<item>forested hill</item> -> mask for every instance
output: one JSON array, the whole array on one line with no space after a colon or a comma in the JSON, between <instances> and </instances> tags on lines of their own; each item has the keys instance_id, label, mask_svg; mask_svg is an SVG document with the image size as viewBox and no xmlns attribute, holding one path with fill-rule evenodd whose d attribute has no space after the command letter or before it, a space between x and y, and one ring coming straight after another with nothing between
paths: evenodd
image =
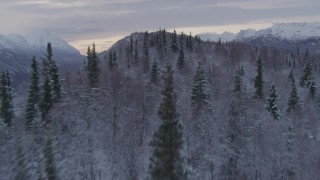
<instances>
[{"instance_id":1,"label":"forested hill","mask_svg":"<svg viewBox=\"0 0 320 180\"><path fill-rule=\"evenodd\" d=\"M18 113L12 118L12 126L1 125L0 130L0 161L6 163L0 165L0 174L3 179L13 179L17 174L34 179L38 177L52 177L60 179L151 179L160 179L166 177L183 177L183 179L315 179L319 176L320 153L320 134L318 84L319 86L319 59L308 51L302 52L290 52L279 49L261 49L238 42L216 42L202 41L197 37L160 30L156 32L134 33L119 41L108 50L100 54L96 54L94 45L88 48L87 60L83 68L65 78L62 85L60 98L53 91L46 94L54 97L47 110L35 101L35 113L30 127L26 126L26 112ZM39 75L41 83L52 76ZM21 104L27 104L26 98L19 98ZM171 166L164 163L169 153L171 158L167 161ZM39 96L44 100L44 87ZM49 85L56 87L53 79ZM170 166L176 170L170 172ZM170 146L170 151L165 150Z\"/></svg>"}]
</instances>

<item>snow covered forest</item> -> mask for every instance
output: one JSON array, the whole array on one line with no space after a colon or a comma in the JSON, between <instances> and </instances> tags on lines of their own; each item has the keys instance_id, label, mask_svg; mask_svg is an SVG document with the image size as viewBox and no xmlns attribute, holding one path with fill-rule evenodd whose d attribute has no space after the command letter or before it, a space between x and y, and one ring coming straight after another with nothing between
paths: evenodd
<instances>
[{"instance_id":1,"label":"snow covered forest","mask_svg":"<svg viewBox=\"0 0 320 180\"><path fill-rule=\"evenodd\" d=\"M73 72L59 72L59 67L56 63L54 48L49 42L44 56L30 59L29 87L11 87L10 71L4 70L1 75L0 94L1 105L0 118L0 179L45 179L96 180L181 179L228 179L264 179L298 179L313 180L320 176L320 98L318 90L320 68L319 55L298 46L295 51L254 46L235 41L227 42L219 42L202 41L197 35L172 33L161 29L156 32L133 33L114 44L110 49L99 54L95 50L95 45L88 47L87 56L83 65Z\"/></svg>"}]
</instances>

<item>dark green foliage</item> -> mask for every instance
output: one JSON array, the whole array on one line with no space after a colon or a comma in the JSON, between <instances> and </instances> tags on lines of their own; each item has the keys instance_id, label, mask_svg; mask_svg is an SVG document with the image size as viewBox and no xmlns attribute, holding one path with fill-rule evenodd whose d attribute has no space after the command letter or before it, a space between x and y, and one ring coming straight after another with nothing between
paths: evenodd
<instances>
[{"instance_id":1,"label":"dark green foliage","mask_svg":"<svg viewBox=\"0 0 320 180\"><path fill-rule=\"evenodd\" d=\"M158 66L156 60L155 60L152 65L151 72L151 77L150 82L152 83L156 83L158 80Z\"/></svg>"},{"instance_id":2,"label":"dark green foliage","mask_svg":"<svg viewBox=\"0 0 320 180\"><path fill-rule=\"evenodd\" d=\"M316 87L315 82L316 81L312 80L309 87L309 96L313 98L315 97L316 92L317 88Z\"/></svg>"},{"instance_id":3,"label":"dark green foliage","mask_svg":"<svg viewBox=\"0 0 320 180\"><path fill-rule=\"evenodd\" d=\"M177 64L178 69L182 70L184 65L184 50L183 43L181 42L183 42L181 38L180 41L180 46L179 55L178 59Z\"/></svg>"},{"instance_id":4,"label":"dark green foliage","mask_svg":"<svg viewBox=\"0 0 320 180\"><path fill-rule=\"evenodd\" d=\"M312 63L310 59L309 59L307 64L303 70L303 74L301 78L300 79L300 83L301 87L310 87L311 84L313 80L312 64Z\"/></svg>"},{"instance_id":5,"label":"dark green foliage","mask_svg":"<svg viewBox=\"0 0 320 180\"><path fill-rule=\"evenodd\" d=\"M113 54L111 50L109 53L109 56L108 65L111 71L112 70L117 69L118 66L117 61L117 56L115 51L114 49Z\"/></svg>"},{"instance_id":6,"label":"dark green foliage","mask_svg":"<svg viewBox=\"0 0 320 180\"><path fill-rule=\"evenodd\" d=\"M11 127L13 116L14 116L12 103L11 84L10 76L8 70L6 71L8 72L3 72L1 78L1 84L0 88L1 94L1 103L0 116L3 120L6 126Z\"/></svg>"},{"instance_id":7,"label":"dark green foliage","mask_svg":"<svg viewBox=\"0 0 320 180\"><path fill-rule=\"evenodd\" d=\"M38 65L35 59L35 57L33 57L31 66L32 72L30 79L30 85L28 98L26 110L26 125L27 129L30 129L33 125L33 124L38 112L37 111L37 107L39 99L39 94L40 90L39 85L39 78Z\"/></svg>"},{"instance_id":8,"label":"dark green foliage","mask_svg":"<svg viewBox=\"0 0 320 180\"><path fill-rule=\"evenodd\" d=\"M288 114L289 112L294 111L298 108L299 102L300 101L297 93L297 89L296 87L294 78L292 79L291 90L290 95L287 105L288 106L287 109Z\"/></svg>"},{"instance_id":9,"label":"dark green foliage","mask_svg":"<svg viewBox=\"0 0 320 180\"><path fill-rule=\"evenodd\" d=\"M191 32L187 38L186 43L186 47L190 49L191 51L193 48L193 39L191 34Z\"/></svg>"},{"instance_id":10,"label":"dark green foliage","mask_svg":"<svg viewBox=\"0 0 320 180\"><path fill-rule=\"evenodd\" d=\"M139 62L138 61L138 43L136 38L135 43L134 56L135 63Z\"/></svg>"},{"instance_id":11,"label":"dark green foliage","mask_svg":"<svg viewBox=\"0 0 320 180\"><path fill-rule=\"evenodd\" d=\"M277 120L279 119L279 112L276 102L278 99L278 95L276 91L276 89L274 85L272 85L270 90L270 94L268 98L267 99L266 109L270 112L273 118Z\"/></svg>"},{"instance_id":12,"label":"dark green foliage","mask_svg":"<svg viewBox=\"0 0 320 180\"><path fill-rule=\"evenodd\" d=\"M173 52L177 52L178 50L177 35L176 31L174 30L172 37L171 48Z\"/></svg>"},{"instance_id":13,"label":"dark green foliage","mask_svg":"<svg viewBox=\"0 0 320 180\"><path fill-rule=\"evenodd\" d=\"M242 65L241 67L239 67L236 71L236 75L234 77L234 85L233 92L238 93L240 93L244 91L245 87L245 86L242 81L242 78L245 74L245 72Z\"/></svg>"},{"instance_id":14,"label":"dark green foliage","mask_svg":"<svg viewBox=\"0 0 320 180\"><path fill-rule=\"evenodd\" d=\"M291 70L290 70L288 78L291 82L294 81L293 69L291 67Z\"/></svg>"},{"instance_id":15,"label":"dark green foliage","mask_svg":"<svg viewBox=\"0 0 320 180\"><path fill-rule=\"evenodd\" d=\"M50 77L51 84L53 95L53 99L57 99L61 98L61 83L58 70L58 67L55 62L52 58L53 55L51 43L48 43L47 46L47 55L48 65Z\"/></svg>"},{"instance_id":16,"label":"dark green foliage","mask_svg":"<svg viewBox=\"0 0 320 180\"><path fill-rule=\"evenodd\" d=\"M205 92L205 86L206 82L205 80L203 67L201 63L199 61L197 68L197 70L195 76L193 80L193 85L191 95L191 106L193 110L193 113L197 112L208 105L208 97L206 93Z\"/></svg>"},{"instance_id":17,"label":"dark green foliage","mask_svg":"<svg viewBox=\"0 0 320 180\"><path fill-rule=\"evenodd\" d=\"M95 45L94 42L91 50L90 47L88 47L87 56L86 68L87 76L88 77L90 86L94 87L97 86L98 80L99 82L100 73L99 62L100 62L96 52L95 49Z\"/></svg>"},{"instance_id":18,"label":"dark green foliage","mask_svg":"<svg viewBox=\"0 0 320 180\"><path fill-rule=\"evenodd\" d=\"M149 56L149 49L150 45L149 34L147 30L144 34L144 38L143 47L144 54L145 56Z\"/></svg>"},{"instance_id":19,"label":"dark green foliage","mask_svg":"<svg viewBox=\"0 0 320 180\"><path fill-rule=\"evenodd\" d=\"M173 72L170 64L169 66L168 64L166 77L164 83L164 87L161 93L163 97L162 101L159 108L158 113L161 119L161 123L157 131L154 132L153 138L150 144L153 149L152 157L150 159L149 172L151 176L151 179L158 180L162 180L167 179L173 180L186 179L186 177L183 168L183 161L180 152L182 148L183 144L182 136L183 138L182 128L178 120L178 114L176 108L176 96L174 92L173 79Z\"/></svg>"},{"instance_id":20,"label":"dark green foliage","mask_svg":"<svg viewBox=\"0 0 320 180\"><path fill-rule=\"evenodd\" d=\"M46 145L43 152L44 153L45 161L45 169L46 175L48 180L53 180L57 179L57 174L55 165L54 160L54 158L52 140L49 138L47 141Z\"/></svg>"},{"instance_id":21,"label":"dark green foliage","mask_svg":"<svg viewBox=\"0 0 320 180\"><path fill-rule=\"evenodd\" d=\"M41 96L41 100L39 104L39 108L41 113L41 118L44 120L46 117L52 105L52 94L51 96L52 89L50 85L50 79L48 75L47 74L44 78L44 80L42 88Z\"/></svg>"},{"instance_id":22,"label":"dark green foliage","mask_svg":"<svg viewBox=\"0 0 320 180\"><path fill-rule=\"evenodd\" d=\"M133 40L132 36L130 36L129 49L129 53L131 58L133 55L133 49L134 51L133 46L134 48L133 44Z\"/></svg>"},{"instance_id":23,"label":"dark green foliage","mask_svg":"<svg viewBox=\"0 0 320 180\"><path fill-rule=\"evenodd\" d=\"M256 61L257 69L257 74L254 80L254 86L256 90L254 97L260 99L262 99L264 95L263 92L263 83L264 85L263 77L262 60L261 56L259 56L257 62Z\"/></svg>"}]
</instances>

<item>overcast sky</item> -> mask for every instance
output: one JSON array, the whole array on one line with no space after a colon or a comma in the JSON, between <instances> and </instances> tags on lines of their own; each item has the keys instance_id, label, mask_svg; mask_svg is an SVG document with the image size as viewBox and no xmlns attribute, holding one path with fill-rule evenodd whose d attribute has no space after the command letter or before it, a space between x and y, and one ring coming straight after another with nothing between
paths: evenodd
<instances>
[{"instance_id":1,"label":"overcast sky","mask_svg":"<svg viewBox=\"0 0 320 180\"><path fill-rule=\"evenodd\" d=\"M216 32L221 33L225 31L236 32L242 29L250 28L259 29L271 26L272 23L287 22L311 22L320 21L320 0L0 0L0 34L5 34L16 33L23 34L28 31L35 29L47 29L63 39L69 42L81 50L94 41L99 45L98 49L105 49L116 40L134 31L156 30L160 28L184 30L187 34L190 31L194 34L201 32Z\"/></svg>"}]
</instances>

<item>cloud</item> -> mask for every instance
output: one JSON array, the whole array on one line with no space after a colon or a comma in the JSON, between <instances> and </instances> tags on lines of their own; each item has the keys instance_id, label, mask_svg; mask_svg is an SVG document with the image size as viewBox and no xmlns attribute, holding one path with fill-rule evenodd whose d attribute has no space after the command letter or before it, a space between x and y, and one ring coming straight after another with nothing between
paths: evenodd
<instances>
[{"instance_id":1,"label":"cloud","mask_svg":"<svg viewBox=\"0 0 320 180\"><path fill-rule=\"evenodd\" d=\"M230 27L230 25L235 25L259 23L273 23L272 19L304 18L320 16L319 6L320 1L316 0L213 0L160 0L91 0L93 1L84 0L0 0L0 23L2 24L0 34L17 33L23 33L26 31L36 29L48 29L60 37L70 42L92 39L102 39L123 36L135 31L156 30L160 28L167 28L167 29L191 27L200 29L203 27Z\"/></svg>"}]
</instances>

